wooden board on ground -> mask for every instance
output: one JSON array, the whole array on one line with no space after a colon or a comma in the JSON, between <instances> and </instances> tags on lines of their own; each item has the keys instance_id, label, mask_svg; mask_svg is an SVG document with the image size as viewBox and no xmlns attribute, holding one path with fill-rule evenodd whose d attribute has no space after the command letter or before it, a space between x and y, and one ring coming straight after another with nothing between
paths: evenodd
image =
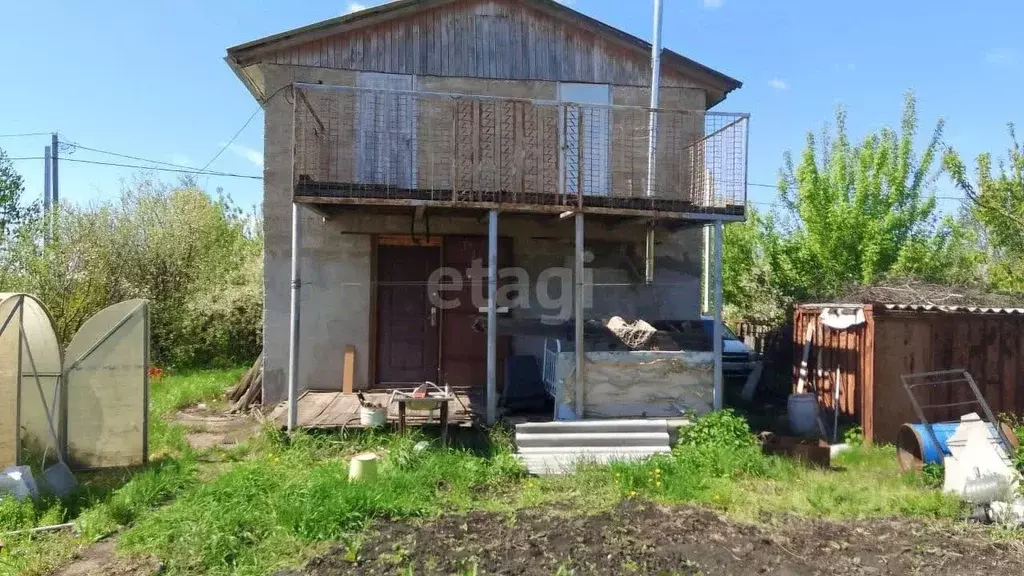
<instances>
[{"instance_id":1,"label":"wooden board on ground","mask_svg":"<svg viewBox=\"0 0 1024 576\"><path fill-rule=\"evenodd\" d=\"M320 391L306 391L298 400L297 427L315 429L340 428L361 428L359 421L359 401L355 395L346 395L340 392ZM460 390L455 392L460 401L452 401L449 405L449 423L455 425L472 422L472 413L482 413L485 405L482 396L470 394L468 390ZM438 424L438 412L416 411L410 410L407 415L406 423L412 427L429 423ZM271 414L270 418L282 427L286 424L287 412L287 402L281 402ZM373 403L385 403L390 395L390 392L365 392L366 401ZM397 405L390 405L388 412L388 422L394 424L398 421Z\"/></svg>"}]
</instances>

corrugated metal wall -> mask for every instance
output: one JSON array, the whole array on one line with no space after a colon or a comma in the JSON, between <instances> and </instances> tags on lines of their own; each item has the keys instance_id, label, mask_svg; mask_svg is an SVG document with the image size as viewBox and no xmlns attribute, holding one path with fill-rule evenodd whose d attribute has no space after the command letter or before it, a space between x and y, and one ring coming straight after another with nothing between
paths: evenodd
<instances>
[{"instance_id":1,"label":"corrugated metal wall","mask_svg":"<svg viewBox=\"0 0 1024 576\"><path fill-rule=\"evenodd\" d=\"M961 368L969 370L994 413L1006 412L1024 416L1024 315L995 312L989 313L887 310L877 306L865 305L865 325L842 331L823 328L817 323L819 307L801 306L794 312L794 387L808 321L816 324L815 343L810 360L811 380L824 398L821 404L831 409L832 378L838 368L842 385L840 404L841 413L860 421L867 439L881 442L894 443L900 425L917 420L900 378L901 374ZM971 400L966 388L936 387L930 396L921 399L931 405ZM958 418L964 407L932 411L925 415L934 421ZM821 373L816 370L818 350L822 354Z\"/></svg>"}]
</instances>

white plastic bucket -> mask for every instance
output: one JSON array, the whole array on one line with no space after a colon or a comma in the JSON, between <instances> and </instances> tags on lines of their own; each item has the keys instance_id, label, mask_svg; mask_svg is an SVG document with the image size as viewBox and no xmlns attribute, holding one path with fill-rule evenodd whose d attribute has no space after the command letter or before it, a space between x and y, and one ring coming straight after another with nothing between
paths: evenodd
<instances>
[{"instance_id":1,"label":"white plastic bucket","mask_svg":"<svg viewBox=\"0 0 1024 576\"><path fill-rule=\"evenodd\" d=\"M383 427L387 421L387 412L386 408L365 407L360 407L360 425L371 428L376 428Z\"/></svg>"},{"instance_id":2,"label":"white plastic bucket","mask_svg":"<svg viewBox=\"0 0 1024 576\"><path fill-rule=\"evenodd\" d=\"M809 393L803 393L801 394L791 394L788 399L787 408L789 425L792 432L797 435L804 436L809 436L817 433L818 403L815 394Z\"/></svg>"}]
</instances>

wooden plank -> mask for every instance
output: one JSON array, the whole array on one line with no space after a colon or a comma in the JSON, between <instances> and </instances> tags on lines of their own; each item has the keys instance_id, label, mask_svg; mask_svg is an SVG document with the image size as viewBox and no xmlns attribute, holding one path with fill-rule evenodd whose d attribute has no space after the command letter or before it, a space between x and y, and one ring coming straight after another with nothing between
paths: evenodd
<instances>
[{"instance_id":1,"label":"wooden plank","mask_svg":"<svg viewBox=\"0 0 1024 576\"><path fill-rule=\"evenodd\" d=\"M433 235L428 238L419 236L415 237L411 235L379 235L377 238L377 246L441 246L441 236L437 235Z\"/></svg>"},{"instance_id":2,"label":"wooden plank","mask_svg":"<svg viewBox=\"0 0 1024 576\"><path fill-rule=\"evenodd\" d=\"M316 419L339 394L331 392L314 392L310 391L303 394L298 403L297 427L309 427L312 422Z\"/></svg>"},{"instance_id":3,"label":"wooden plank","mask_svg":"<svg viewBox=\"0 0 1024 576\"><path fill-rule=\"evenodd\" d=\"M311 421L309 425L310 428L329 428L349 425L358 421L359 413L359 406L358 399L352 395L346 395L342 393L321 393L326 395L330 394L332 397L330 401L316 418Z\"/></svg>"},{"instance_id":4,"label":"wooden plank","mask_svg":"<svg viewBox=\"0 0 1024 576\"><path fill-rule=\"evenodd\" d=\"M1009 413L1017 413L1017 391L1019 374L1017 370L1018 362L1018 355L1020 348L1020 333L1017 319L1010 317L1001 317L1000 322L1002 330L1000 360L1001 365L1000 384L1002 392L1002 403L1000 410Z\"/></svg>"},{"instance_id":5,"label":"wooden plank","mask_svg":"<svg viewBox=\"0 0 1024 576\"><path fill-rule=\"evenodd\" d=\"M346 394L352 394L354 390L356 355L356 348L352 345L346 345L344 354L342 391Z\"/></svg>"},{"instance_id":6,"label":"wooden plank","mask_svg":"<svg viewBox=\"0 0 1024 576\"><path fill-rule=\"evenodd\" d=\"M864 306L865 318L865 336L862 348L863 366L861 374L861 424L865 442L868 446L874 442L875 434L875 428L874 423L876 418L874 397L876 384L875 369L876 321L872 306Z\"/></svg>"},{"instance_id":7,"label":"wooden plank","mask_svg":"<svg viewBox=\"0 0 1024 576\"><path fill-rule=\"evenodd\" d=\"M1024 320L1018 318L1015 323L1017 335L1017 346L1013 353L1015 356L1017 372L1017 378L1012 384L1016 392L1016 409L1015 413L1019 416L1024 416Z\"/></svg>"}]
</instances>

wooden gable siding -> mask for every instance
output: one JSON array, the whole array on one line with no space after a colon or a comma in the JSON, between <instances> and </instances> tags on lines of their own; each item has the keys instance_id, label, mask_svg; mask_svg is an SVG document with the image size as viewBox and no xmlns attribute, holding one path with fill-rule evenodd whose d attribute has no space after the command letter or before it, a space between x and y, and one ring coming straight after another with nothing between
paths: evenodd
<instances>
[{"instance_id":1,"label":"wooden gable siding","mask_svg":"<svg viewBox=\"0 0 1024 576\"><path fill-rule=\"evenodd\" d=\"M583 27L551 17L525 5L504 0L465 0L358 30L288 48L267 57L265 61L280 64L390 73L499 79L602 83L624 86L646 86L650 84L650 66L647 58ZM662 86L702 87L698 83L675 72L663 69Z\"/></svg>"}]
</instances>

